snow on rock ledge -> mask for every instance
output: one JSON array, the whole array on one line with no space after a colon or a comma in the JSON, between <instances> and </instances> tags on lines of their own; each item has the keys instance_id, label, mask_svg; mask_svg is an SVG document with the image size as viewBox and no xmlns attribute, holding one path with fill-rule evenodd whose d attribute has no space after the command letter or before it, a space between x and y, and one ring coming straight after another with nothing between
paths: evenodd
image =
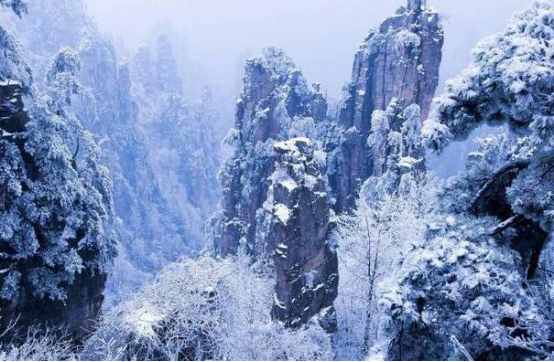
<instances>
[{"instance_id":1,"label":"snow on rock ledge","mask_svg":"<svg viewBox=\"0 0 554 362\"><path fill-rule=\"evenodd\" d=\"M275 290L277 303L275 303L272 314L274 318L283 322L287 327L296 328L306 323L315 316L330 333L336 328L333 304L337 294L337 254L327 245L330 212L324 166L315 150L312 142L306 138L296 138L274 144L275 155L275 170L272 176L267 199L264 205L265 212L263 234L258 236L264 241L268 254L273 256L277 277ZM322 309L327 311L321 314Z\"/></svg>"},{"instance_id":2,"label":"snow on rock ledge","mask_svg":"<svg viewBox=\"0 0 554 362\"><path fill-rule=\"evenodd\" d=\"M309 130L314 128L317 123L324 121L327 111L327 104L317 84L310 86L300 71L282 50L275 48L266 48L261 56L248 60L245 67L244 88L237 104L235 126L229 138L235 147L234 153L225 164L220 174L221 187L223 192L220 210L212 221L214 232L214 250L217 255L224 256L237 254L239 248L240 240L244 240L249 254L256 257L263 253L263 247L255 237L259 231L258 215L263 209L272 175L277 178L281 177L278 173L274 175L274 153L286 152L289 147L302 149L301 143L311 142L306 138L299 138L296 143L280 142L292 137L308 136ZM283 186L293 189L298 185L285 177L281 182ZM282 221L286 222L286 210L281 208Z\"/></svg>"},{"instance_id":3,"label":"snow on rock ledge","mask_svg":"<svg viewBox=\"0 0 554 362\"><path fill-rule=\"evenodd\" d=\"M364 181L374 174L371 151L367 145L367 140L371 133L371 118L375 111L384 110L390 105L393 99L398 99L402 108L416 103L421 108L421 120L427 119L438 82L444 37L439 14L427 6L423 0L409 0L406 6L400 7L394 16L389 17L377 28L371 31L356 54L351 81L347 84L338 112L338 122L347 137L339 141L333 152L329 152L330 158L328 162L332 166L328 176L336 201L334 208L337 213L350 212L355 206L359 190Z\"/></svg>"}]
</instances>

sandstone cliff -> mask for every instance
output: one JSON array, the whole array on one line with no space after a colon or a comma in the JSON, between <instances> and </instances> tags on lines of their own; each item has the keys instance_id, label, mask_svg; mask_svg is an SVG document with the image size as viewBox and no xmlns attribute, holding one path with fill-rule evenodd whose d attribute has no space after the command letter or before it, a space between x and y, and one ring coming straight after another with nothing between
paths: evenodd
<instances>
[{"instance_id":1,"label":"sandstone cliff","mask_svg":"<svg viewBox=\"0 0 554 362\"><path fill-rule=\"evenodd\" d=\"M367 140L371 132L371 120L373 112L377 110L385 110L396 97L404 107L415 103L420 106L422 119L427 117L437 87L444 39L439 17L435 11L425 7L422 0L410 0L407 7L401 7L394 16L387 19L376 29L371 32L361 46L355 57L352 78L345 90L338 116L338 123L344 136L332 150L329 162L329 180L336 199L335 212L347 212L354 207L360 186L369 177L373 175L373 164Z\"/></svg>"},{"instance_id":2,"label":"sandstone cliff","mask_svg":"<svg viewBox=\"0 0 554 362\"><path fill-rule=\"evenodd\" d=\"M267 251L273 258L276 270L276 282L273 316L293 328L301 326L318 313L322 313L320 320L328 331L333 331L336 327L333 302L337 295L338 281L338 264L337 255L328 243L330 219L330 211L324 165L325 154L321 151L314 149L313 142L306 138L295 138L288 141L276 143L274 147L276 153L275 160L275 170L271 177L268 199L264 205L266 230L264 230Z\"/></svg>"},{"instance_id":3,"label":"sandstone cliff","mask_svg":"<svg viewBox=\"0 0 554 362\"><path fill-rule=\"evenodd\" d=\"M273 317L293 328L299 327L319 313L323 314L319 320L329 332L335 328L334 300L337 294L337 254L328 246L330 212L325 171L325 156L316 137L316 125L325 121L328 106L317 85L309 88L302 74L282 51L271 48L265 50L262 57L247 61L244 91L237 105L236 125L230 136L235 145L235 153L227 163L220 176L222 182L223 200L220 213L214 220L214 252L221 256L236 254L241 246L255 259L264 256L274 258L277 283Z\"/></svg>"},{"instance_id":4,"label":"sandstone cliff","mask_svg":"<svg viewBox=\"0 0 554 362\"><path fill-rule=\"evenodd\" d=\"M230 137L235 146L235 153L226 163L220 175L222 185L223 199L220 212L214 221L216 253L223 256L236 253L240 243L244 243L249 253L253 255L259 254L264 248L256 243L256 232L258 225L258 213L266 199L270 183L269 176L273 173L274 167L272 146L275 141L288 139L290 136L303 135L310 132L316 122L322 121L325 114L327 105L321 94L308 86L302 74L282 51L274 48L267 48L262 57L249 60L246 66L244 90L237 104L235 128L231 132Z\"/></svg>"}]
</instances>

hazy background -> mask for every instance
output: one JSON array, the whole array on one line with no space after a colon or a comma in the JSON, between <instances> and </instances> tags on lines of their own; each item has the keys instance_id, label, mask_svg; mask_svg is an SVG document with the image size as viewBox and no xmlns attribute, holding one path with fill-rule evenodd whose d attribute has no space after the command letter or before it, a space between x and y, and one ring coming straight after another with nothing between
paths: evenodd
<instances>
[{"instance_id":1,"label":"hazy background","mask_svg":"<svg viewBox=\"0 0 554 362\"><path fill-rule=\"evenodd\" d=\"M320 82L331 98L339 99L343 85L350 79L354 54L370 29L376 26L385 18L392 15L399 6L407 4L406 0L87 0L90 12L102 30L112 35L121 50L125 48L130 55L141 45L152 40L153 34L161 30L179 36L180 49L175 49L182 59L188 59L188 68L193 68L185 78L185 88L192 96L206 84L210 85L223 113L223 122L216 127L218 135L224 135L233 123L234 105L241 88L241 78L245 60L249 57L259 54L263 47L273 45L283 48L303 71L309 82ZM442 14L445 32L445 43L439 91L444 87L445 80L456 75L466 67L471 58L470 51L480 39L503 29L513 13L529 6L534 0L428 0L428 5L433 6ZM455 174L464 167L467 154L477 148L472 140L453 144L439 157L430 159L432 168L445 177ZM476 132L480 137L497 130L489 128Z\"/></svg>"},{"instance_id":2,"label":"hazy background","mask_svg":"<svg viewBox=\"0 0 554 362\"><path fill-rule=\"evenodd\" d=\"M354 54L369 30L395 11L406 0L87 0L90 12L96 19L101 28L112 35L132 51L145 42L154 29L161 27L171 27L184 37L188 57L200 65L210 82L219 93L226 94L235 91L237 75L245 58L259 53L264 46L277 45L283 48L295 61L311 82L320 81L332 97L339 96L342 85L349 79ZM469 59L469 51L479 39L503 28L507 20L513 12L525 8L533 0L429 0L429 4L439 10L444 16L446 39L443 74L450 76L465 66Z\"/></svg>"}]
</instances>

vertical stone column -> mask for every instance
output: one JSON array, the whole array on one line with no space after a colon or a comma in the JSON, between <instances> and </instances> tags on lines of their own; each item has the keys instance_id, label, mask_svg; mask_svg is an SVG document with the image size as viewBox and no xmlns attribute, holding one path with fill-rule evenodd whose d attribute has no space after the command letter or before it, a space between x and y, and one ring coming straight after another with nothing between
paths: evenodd
<instances>
[{"instance_id":1,"label":"vertical stone column","mask_svg":"<svg viewBox=\"0 0 554 362\"><path fill-rule=\"evenodd\" d=\"M398 99L401 106L405 107L415 104L420 105L422 121L428 116L433 98L438 85L444 38L439 16L435 11L420 11L425 4L424 0L408 0L408 10L386 20L366 38L355 57L352 78L346 89L338 116L338 122L347 136L334 148L329 164L333 166L329 174L329 180L336 202L334 208L337 213L349 212L355 207L360 187L366 179L373 175L373 166L367 140L371 132L371 117L376 110L385 110L393 99Z\"/></svg>"},{"instance_id":2,"label":"vertical stone column","mask_svg":"<svg viewBox=\"0 0 554 362\"><path fill-rule=\"evenodd\" d=\"M333 303L337 295L338 281L338 264L337 255L328 243L330 211L322 151L315 150L312 141L306 138L297 138L275 144L275 171L271 177L272 183L268 192L268 200L265 204L266 249L273 258L276 270L276 282L274 304L272 313L274 318L283 322L289 328L298 328L315 316L327 331L332 332L336 329L336 319Z\"/></svg>"}]
</instances>

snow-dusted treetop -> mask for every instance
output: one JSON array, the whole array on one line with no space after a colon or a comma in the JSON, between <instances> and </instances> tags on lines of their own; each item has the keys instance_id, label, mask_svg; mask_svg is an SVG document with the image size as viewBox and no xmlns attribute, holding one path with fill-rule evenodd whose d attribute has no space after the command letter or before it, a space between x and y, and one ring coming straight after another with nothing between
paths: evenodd
<instances>
[{"instance_id":1,"label":"snow-dusted treetop","mask_svg":"<svg viewBox=\"0 0 554 362\"><path fill-rule=\"evenodd\" d=\"M287 55L286 55L282 49L275 47L268 47L263 49L262 56L249 59L247 63L247 67L261 66L273 76L280 80L282 77L286 77L295 70L297 69L292 59Z\"/></svg>"},{"instance_id":2,"label":"snow-dusted treetop","mask_svg":"<svg viewBox=\"0 0 554 362\"><path fill-rule=\"evenodd\" d=\"M554 140L554 71L552 59L554 55L554 4L548 1L537 1L528 9L516 14L504 31L480 43L474 52L474 61L462 75L447 83L447 93L436 100L437 110L436 120L449 129L431 123L425 127L429 146L440 152L452 139L458 140L466 138L471 132L485 122L495 124L507 122L513 131L520 134L532 134L533 144L542 143L541 147L552 147Z\"/></svg>"},{"instance_id":3,"label":"snow-dusted treetop","mask_svg":"<svg viewBox=\"0 0 554 362\"><path fill-rule=\"evenodd\" d=\"M81 70L81 62L76 51L67 47L61 50L52 61L46 73L46 84L48 89L46 93L46 100L49 107L54 113L60 114L64 108L71 104L71 97L78 93L82 86L80 84L78 80L78 75Z\"/></svg>"},{"instance_id":4,"label":"snow-dusted treetop","mask_svg":"<svg viewBox=\"0 0 554 362\"><path fill-rule=\"evenodd\" d=\"M0 26L0 47L3 51L0 52L0 82L5 83L8 81L11 83L18 82L22 84L24 88L31 86L33 82L32 72L27 62L26 62L23 49L19 41L13 37L10 33Z\"/></svg>"},{"instance_id":5,"label":"snow-dusted treetop","mask_svg":"<svg viewBox=\"0 0 554 362\"><path fill-rule=\"evenodd\" d=\"M0 0L0 5L2 6L9 7L20 17L25 13L27 12L28 8L28 4L27 0Z\"/></svg>"}]
</instances>

